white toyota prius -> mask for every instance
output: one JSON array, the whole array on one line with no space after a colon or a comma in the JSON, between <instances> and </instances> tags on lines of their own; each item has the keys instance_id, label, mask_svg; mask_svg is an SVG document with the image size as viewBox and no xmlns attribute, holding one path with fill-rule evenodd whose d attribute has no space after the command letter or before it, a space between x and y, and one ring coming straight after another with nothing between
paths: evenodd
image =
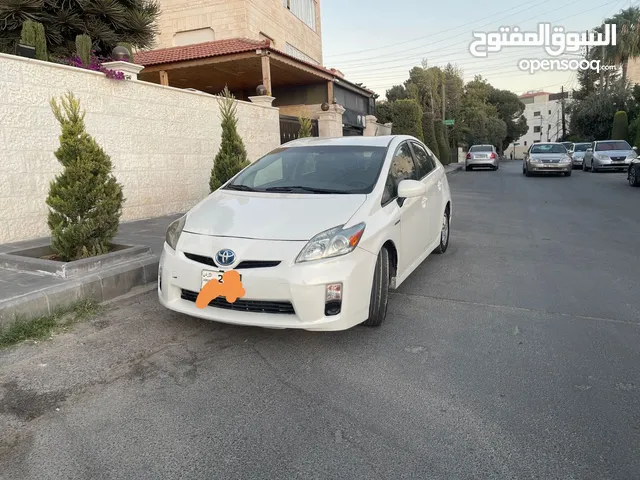
<instances>
[{"instance_id":1,"label":"white toyota prius","mask_svg":"<svg viewBox=\"0 0 640 480\"><path fill-rule=\"evenodd\" d=\"M396 289L432 252L444 253L448 248L452 213L451 195L444 167L424 143L411 136L392 135L375 137L311 138L295 140L274 150L247 167L219 189L208 196L168 228L159 267L158 293L161 304L174 311L218 322L273 328L293 328L317 331L345 330L357 325L378 326L385 320L390 289ZM221 295L200 309L195 303L200 290L213 278L223 282L223 274L230 270L238 271L245 294L233 303Z\"/></svg>"}]
</instances>

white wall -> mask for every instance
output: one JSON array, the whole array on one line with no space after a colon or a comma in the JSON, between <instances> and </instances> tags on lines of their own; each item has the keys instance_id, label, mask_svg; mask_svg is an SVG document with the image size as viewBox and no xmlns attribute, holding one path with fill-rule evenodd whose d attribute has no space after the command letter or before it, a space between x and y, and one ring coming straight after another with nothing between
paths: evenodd
<instances>
[{"instance_id":1,"label":"white wall","mask_svg":"<svg viewBox=\"0 0 640 480\"><path fill-rule=\"evenodd\" d=\"M125 201L122 221L141 219L186 211L209 193L208 181L215 156L219 148L221 135L218 101L213 96L137 81L118 81L107 79L103 74L45 62L0 54L0 244L48 235L46 199L50 182L62 168L53 153L59 146L60 127L50 109L49 100L71 90L79 99L86 114L85 119L87 130L111 158L114 166L114 174L124 188ZM278 109L238 101L238 126L251 162L280 145Z\"/></svg>"}]
</instances>

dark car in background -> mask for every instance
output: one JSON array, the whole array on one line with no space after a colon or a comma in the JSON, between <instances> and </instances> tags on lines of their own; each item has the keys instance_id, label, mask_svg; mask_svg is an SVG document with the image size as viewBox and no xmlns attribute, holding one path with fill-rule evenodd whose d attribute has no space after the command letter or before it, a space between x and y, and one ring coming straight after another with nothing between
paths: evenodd
<instances>
[{"instance_id":1,"label":"dark car in background","mask_svg":"<svg viewBox=\"0 0 640 480\"><path fill-rule=\"evenodd\" d=\"M640 187L640 158L636 158L632 160L627 172L627 178L630 185L634 187Z\"/></svg>"}]
</instances>

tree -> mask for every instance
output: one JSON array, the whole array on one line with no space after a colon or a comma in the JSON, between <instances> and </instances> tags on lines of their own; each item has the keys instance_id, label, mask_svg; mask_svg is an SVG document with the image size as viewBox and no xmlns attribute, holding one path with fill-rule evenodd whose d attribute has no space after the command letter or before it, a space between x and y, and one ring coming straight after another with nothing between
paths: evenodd
<instances>
[{"instance_id":1,"label":"tree","mask_svg":"<svg viewBox=\"0 0 640 480\"><path fill-rule=\"evenodd\" d=\"M393 110L393 126L394 134L403 135L412 135L420 140L424 140L422 121L422 110L420 106L415 100L409 99L394 101Z\"/></svg>"},{"instance_id":2,"label":"tree","mask_svg":"<svg viewBox=\"0 0 640 480\"><path fill-rule=\"evenodd\" d=\"M386 91L386 97L387 101L392 102L397 100L406 99L408 98L408 96L404 86L402 85L394 85L390 89Z\"/></svg>"},{"instance_id":3,"label":"tree","mask_svg":"<svg viewBox=\"0 0 640 480\"><path fill-rule=\"evenodd\" d=\"M440 156L439 148L437 131L436 126L436 122L433 114L429 112L425 112L422 116L423 140L426 145L431 149L434 154L438 157Z\"/></svg>"},{"instance_id":4,"label":"tree","mask_svg":"<svg viewBox=\"0 0 640 480\"><path fill-rule=\"evenodd\" d=\"M488 143L497 147L501 151L505 150L500 146L504 145L504 141L507 136L507 125L504 121L497 117L491 117L487 119L486 128L486 139Z\"/></svg>"},{"instance_id":5,"label":"tree","mask_svg":"<svg viewBox=\"0 0 640 480\"><path fill-rule=\"evenodd\" d=\"M76 48L76 52L78 56L82 61L85 65L89 65L91 60L92 40L88 35L83 34L76 36L75 40Z\"/></svg>"},{"instance_id":6,"label":"tree","mask_svg":"<svg viewBox=\"0 0 640 480\"><path fill-rule=\"evenodd\" d=\"M436 120L434 123L434 129L438 151L431 149L435 155L436 154L440 161L445 165L450 163L450 153L449 149L445 135L445 126L441 120Z\"/></svg>"},{"instance_id":7,"label":"tree","mask_svg":"<svg viewBox=\"0 0 640 480\"><path fill-rule=\"evenodd\" d=\"M495 145L502 151L506 150L509 145L517 140L527 133L528 129L526 118L523 114L525 109L524 103L520 100L516 94L507 90L501 90L493 88L489 92L488 102L496 108L498 117L506 126L506 134L500 144Z\"/></svg>"},{"instance_id":8,"label":"tree","mask_svg":"<svg viewBox=\"0 0 640 480\"><path fill-rule=\"evenodd\" d=\"M379 123L384 124L393 122L393 103L388 101L382 101L376 103L375 110L376 117Z\"/></svg>"},{"instance_id":9,"label":"tree","mask_svg":"<svg viewBox=\"0 0 640 480\"><path fill-rule=\"evenodd\" d=\"M50 185L49 195L46 202L49 207L48 224L51 231L51 248L62 261L69 261L99 255L110 251L110 243L117 232L124 200L122 188L111 173L112 165L110 158L85 130L84 117L86 113L80 111L80 102L69 92L61 101L61 106L52 98L50 103L53 113L61 126L60 146L54 154L64 168L61 174L57 175Z\"/></svg>"},{"instance_id":10,"label":"tree","mask_svg":"<svg viewBox=\"0 0 640 480\"><path fill-rule=\"evenodd\" d=\"M300 128L298 134L298 138L301 138L312 137L313 132L312 131L313 129L311 120L308 118L299 117Z\"/></svg>"},{"instance_id":11,"label":"tree","mask_svg":"<svg viewBox=\"0 0 640 480\"><path fill-rule=\"evenodd\" d=\"M605 48L605 56L604 60L621 66L622 72L622 81L626 81L627 75L628 63L630 59L640 56L640 7L632 6L605 20L605 24L612 23L617 26L617 38L616 45L610 45ZM604 27L600 26L594 30L598 32L604 33Z\"/></svg>"},{"instance_id":12,"label":"tree","mask_svg":"<svg viewBox=\"0 0 640 480\"><path fill-rule=\"evenodd\" d=\"M629 140L629 131L627 115L626 111L617 111L614 116L613 121L611 138L615 140Z\"/></svg>"},{"instance_id":13,"label":"tree","mask_svg":"<svg viewBox=\"0 0 640 480\"><path fill-rule=\"evenodd\" d=\"M218 98L221 114L222 138L219 152L216 156L209 183L211 192L215 191L227 182L249 164L245 147L241 138L237 131L236 101L234 97L226 85L225 88Z\"/></svg>"},{"instance_id":14,"label":"tree","mask_svg":"<svg viewBox=\"0 0 640 480\"><path fill-rule=\"evenodd\" d=\"M40 23L29 20L26 20L22 25L20 41L23 45L35 47L35 54L37 59L47 61L48 57L47 46L44 26Z\"/></svg>"},{"instance_id":15,"label":"tree","mask_svg":"<svg viewBox=\"0 0 640 480\"><path fill-rule=\"evenodd\" d=\"M127 42L140 49L153 47L155 37L159 32L157 23L160 13L160 6L157 0L71 0L65 1L22 0L18 1L1 2L0 10L0 52L11 53L20 38L20 31L25 20L39 21L44 27L50 54L55 57L61 58L73 55L75 51L75 37L80 34L88 34L94 41L94 48L101 56L108 56L118 42Z\"/></svg>"}]
</instances>

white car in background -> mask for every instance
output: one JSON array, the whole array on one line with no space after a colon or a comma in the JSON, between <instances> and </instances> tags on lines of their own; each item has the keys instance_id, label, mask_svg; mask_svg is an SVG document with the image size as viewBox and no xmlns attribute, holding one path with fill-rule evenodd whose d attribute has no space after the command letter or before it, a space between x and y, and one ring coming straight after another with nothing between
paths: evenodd
<instances>
[{"instance_id":1,"label":"white car in background","mask_svg":"<svg viewBox=\"0 0 640 480\"><path fill-rule=\"evenodd\" d=\"M276 149L249 166L168 227L160 263L158 288L159 302L170 310L218 322L274 328L292 328L327 331L348 329L359 324L378 327L385 319L390 290L398 287L432 252L443 253L448 249L452 207L449 186L444 168L425 144L411 136L312 138L295 140ZM205 282L229 270L240 272L245 295L232 304L220 295L201 310L194 303Z\"/></svg>"}]
</instances>

